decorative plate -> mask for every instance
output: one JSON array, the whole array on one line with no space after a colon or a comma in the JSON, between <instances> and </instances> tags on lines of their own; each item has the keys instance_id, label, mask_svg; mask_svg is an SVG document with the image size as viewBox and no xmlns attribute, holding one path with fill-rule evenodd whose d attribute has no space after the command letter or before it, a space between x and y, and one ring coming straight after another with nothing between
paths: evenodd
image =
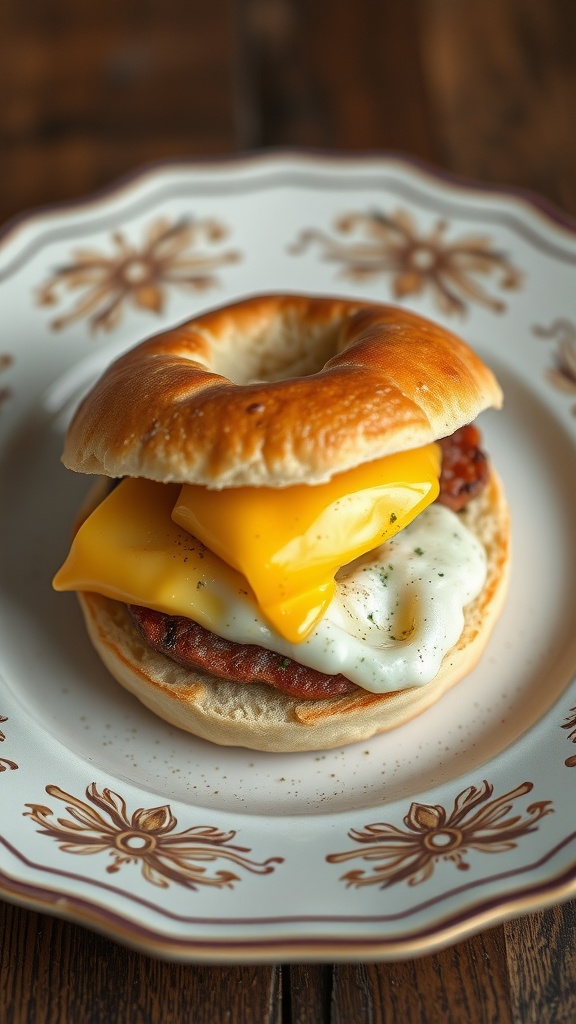
<instances>
[{"instance_id":1,"label":"decorative plate","mask_svg":"<svg viewBox=\"0 0 576 1024\"><path fill-rule=\"evenodd\" d=\"M576 625L574 612L576 415L576 226L535 198L470 186L394 157L343 158L285 154L205 164L176 163L143 171L98 197L25 216L5 228L0 245L0 561L0 891L7 899L69 918L148 952L182 960L219 962L386 959L423 954L503 919L572 896L576 891ZM89 646L74 596L53 593L50 580L66 551L71 524L88 483L59 464L63 432L78 398L112 357L140 339L214 305L267 289L305 291L398 302L455 328L495 368L506 393L505 409L481 416L485 443L507 488L513 523L513 570L507 605L479 667L432 709L396 731L352 747L306 754L270 755L211 746L158 721L110 679Z\"/></svg>"}]
</instances>

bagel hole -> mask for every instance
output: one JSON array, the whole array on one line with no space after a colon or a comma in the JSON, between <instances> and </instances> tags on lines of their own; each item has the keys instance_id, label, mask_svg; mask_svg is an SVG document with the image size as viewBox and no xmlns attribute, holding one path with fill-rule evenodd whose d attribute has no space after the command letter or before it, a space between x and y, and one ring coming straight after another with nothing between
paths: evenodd
<instances>
[{"instance_id":1,"label":"bagel hole","mask_svg":"<svg viewBox=\"0 0 576 1024\"><path fill-rule=\"evenodd\" d=\"M213 339L213 370L239 385L261 382L275 382L291 378L305 377L321 371L326 363L339 349L341 322L311 327L304 325L296 316L286 316L271 323L266 323L261 329L245 334L231 332L225 338Z\"/></svg>"}]
</instances>

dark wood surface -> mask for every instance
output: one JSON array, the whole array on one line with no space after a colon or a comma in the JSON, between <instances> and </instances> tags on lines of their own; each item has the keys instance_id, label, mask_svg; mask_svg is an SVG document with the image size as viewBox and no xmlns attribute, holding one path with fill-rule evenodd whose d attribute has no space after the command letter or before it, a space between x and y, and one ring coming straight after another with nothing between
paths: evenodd
<instances>
[{"instance_id":1,"label":"dark wood surface","mask_svg":"<svg viewBox=\"0 0 576 1024\"><path fill-rule=\"evenodd\" d=\"M476 180L531 188L576 216L576 4L571 0L122 0L4 0L0 7L0 222L36 205L72 198L105 185L142 163L169 157L219 155L273 147L297 146L346 150L400 150ZM496 927L431 957L390 964L214 967L168 964L131 951L82 928L9 905L0 905L0 1024L98 1024L117 1021L138 1024L273 1022L277 1024L355 1024L359 1022L541 1024L576 1021L576 904L569 903Z\"/></svg>"}]
</instances>

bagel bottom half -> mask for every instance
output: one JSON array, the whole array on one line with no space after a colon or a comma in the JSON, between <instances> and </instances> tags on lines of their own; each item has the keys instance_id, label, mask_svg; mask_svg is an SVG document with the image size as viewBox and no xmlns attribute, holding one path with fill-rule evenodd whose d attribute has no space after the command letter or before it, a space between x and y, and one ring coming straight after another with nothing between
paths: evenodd
<instances>
[{"instance_id":1,"label":"bagel bottom half","mask_svg":"<svg viewBox=\"0 0 576 1024\"><path fill-rule=\"evenodd\" d=\"M309 701L287 696L269 685L227 682L200 670L186 669L149 647L136 628L125 605L93 593L78 594L91 641L107 668L118 682L161 718L173 725L214 743L274 752L290 752L332 748L363 740L401 725L426 710L476 665L501 610L507 587L510 559L510 535L508 509L499 479L493 472L488 486L459 515L482 542L487 552L488 570L485 585L478 597L465 608L465 627L457 644L446 654L435 678L427 684L383 695L361 690L345 696Z\"/></svg>"}]
</instances>

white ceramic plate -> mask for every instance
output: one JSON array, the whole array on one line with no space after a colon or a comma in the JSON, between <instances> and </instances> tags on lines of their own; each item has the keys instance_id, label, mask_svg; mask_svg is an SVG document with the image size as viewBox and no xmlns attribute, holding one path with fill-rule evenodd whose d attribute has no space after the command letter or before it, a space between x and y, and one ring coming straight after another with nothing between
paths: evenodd
<instances>
[{"instance_id":1,"label":"white ceramic plate","mask_svg":"<svg viewBox=\"0 0 576 1024\"><path fill-rule=\"evenodd\" d=\"M336 158L285 154L211 164L173 164L142 172L101 196L24 217L7 227L0 245L0 831L0 886L5 898L71 918L155 954L188 960L224 961L394 958L424 953L504 918L566 898L576 891L576 750L575 491L576 402L576 227L534 198L461 184L396 158ZM70 527L87 483L58 464L63 432L78 397L113 356L150 333L247 293L272 290L346 294L402 303L459 331L497 371L506 392L505 410L481 417L485 442L505 483L512 511L514 560L509 599L488 649L477 670L418 720L367 743L327 752L275 756L213 746L180 733L152 716L108 678L87 641L73 596L52 593L50 581L66 550Z\"/></svg>"}]
</instances>

